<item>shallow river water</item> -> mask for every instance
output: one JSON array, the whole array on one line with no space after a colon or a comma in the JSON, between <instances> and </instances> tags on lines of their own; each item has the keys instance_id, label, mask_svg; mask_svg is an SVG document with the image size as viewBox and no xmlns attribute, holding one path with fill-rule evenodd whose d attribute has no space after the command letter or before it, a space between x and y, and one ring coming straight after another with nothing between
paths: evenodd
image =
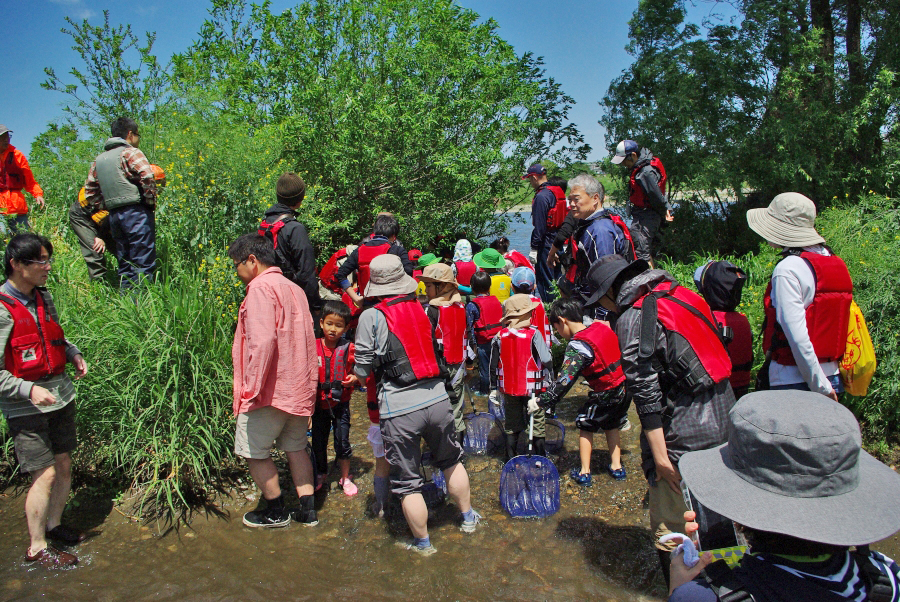
<instances>
[{"instance_id":1,"label":"shallow river water","mask_svg":"<svg viewBox=\"0 0 900 602\"><path fill-rule=\"evenodd\" d=\"M218 504L221 514L196 515L189 525L160 536L155 523L147 525L125 518L128 507L113 508L111 501L85 500L77 507L67 507L66 520L93 533L91 538L73 550L81 558L77 568L53 572L23 563L27 539L21 492L7 491L0 499L0 600L303 600L312 599L433 600L660 600L665 592L649 533L645 501L646 485L639 472L638 426L623 434L624 462L630 476L623 484L597 474L608 459L605 451L593 452L594 486L586 489L572 484L566 475L577 462L577 433L572 420L586 393L582 384L560 404L559 416L566 428L565 451L553 458L562 476L562 510L546 520L510 519L500 509L497 491L501 461L489 455L467 459L475 506L487 519L473 535L463 535L458 528L458 512L449 502L435 511L428 524L437 555L420 559L398 545L410 536L402 517L386 520L367 517L365 508L372 499L372 453L365 439L367 420L361 395L354 395L354 424L350 436L355 449L352 466L361 494L349 499L337 488L335 472L329 475L333 491L318 493L319 525L308 529L296 523L285 529L259 530L243 527L240 515L256 506L254 486ZM876 547L895 557L900 546L896 537ZM606 449L601 434L594 445ZM481 398L478 409L485 410L486 400Z\"/></svg>"}]
</instances>

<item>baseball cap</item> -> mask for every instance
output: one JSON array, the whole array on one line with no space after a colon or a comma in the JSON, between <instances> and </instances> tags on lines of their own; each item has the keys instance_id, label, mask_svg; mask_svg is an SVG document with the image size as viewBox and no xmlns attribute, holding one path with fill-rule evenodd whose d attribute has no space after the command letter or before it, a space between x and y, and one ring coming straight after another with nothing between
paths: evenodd
<instances>
[{"instance_id":1,"label":"baseball cap","mask_svg":"<svg viewBox=\"0 0 900 602\"><path fill-rule=\"evenodd\" d=\"M634 140L623 140L617 145L615 155L611 160L613 164L621 164L627 156L633 153L639 152L639 145Z\"/></svg>"},{"instance_id":2,"label":"baseball cap","mask_svg":"<svg viewBox=\"0 0 900 602\"><path fill-rule=\"evenodd\" d=\"M527 179L529 175L533 174L542 175L546 175L546 169L540 164L533 164L527 169L526 174L521 177L521 179Z\"/></svg>"},{"instance_id":3,"label":"baseball cap","mask_svg":"<svg viewBox=\"0 0 900 602\"><path fill-rule=\"evenodd\" d=\"M534 290L536 282L535 273L530 269L526 267L518 267L512 271L511 277L511 285L517 289L524 289L530 292Z\"/></svg>"}]
</instances>

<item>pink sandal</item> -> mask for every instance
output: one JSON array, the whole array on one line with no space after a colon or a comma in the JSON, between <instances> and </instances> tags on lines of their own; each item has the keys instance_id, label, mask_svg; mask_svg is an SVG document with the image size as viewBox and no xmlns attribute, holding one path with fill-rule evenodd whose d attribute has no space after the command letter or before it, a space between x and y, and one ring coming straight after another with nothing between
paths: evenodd
<instances>
[{"instance_id":1,"label":"pink sandal","mask_svg":"<svg viewBox=\"0 0 900 602\"><path fill-rule=\"evenodd\" d=\"M353 482L349 476L348 478L339 480L339 484L342 488L345 494L352 497L358 493L358 487Z\"/></svg>"}]
</instances>

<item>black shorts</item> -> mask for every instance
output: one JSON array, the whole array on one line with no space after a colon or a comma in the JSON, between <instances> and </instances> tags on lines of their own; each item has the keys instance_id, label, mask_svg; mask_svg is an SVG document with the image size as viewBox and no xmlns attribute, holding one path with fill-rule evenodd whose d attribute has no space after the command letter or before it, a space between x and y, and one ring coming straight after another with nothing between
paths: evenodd
<instances>
[{"instance_id":1,"label":"black shorts","mask_svg":"<svg viewBox=\"0 0 900 602\"><path fill-rule=\"evenodd\" d=\"M46 413L18 417L6 420L14 440L15 450L22 472L32 472L51 466L55 463L55 455L73 451L77 445L75 423L75 400L60 409Z\"/></svg>"},{"instance_id":2,"label":"black shorts","mask_svg":"<svg viewBox=\"0 0 900 602\"><path fill-rule=\"evenodd\" d=\"M624 384L611 391L599 393L591 393L587 401L580 409L575 420L576 426L581 430L594 433L605 431L615 430L625 425L631 398L625 394Z\"/></svg>"}]
</instances>

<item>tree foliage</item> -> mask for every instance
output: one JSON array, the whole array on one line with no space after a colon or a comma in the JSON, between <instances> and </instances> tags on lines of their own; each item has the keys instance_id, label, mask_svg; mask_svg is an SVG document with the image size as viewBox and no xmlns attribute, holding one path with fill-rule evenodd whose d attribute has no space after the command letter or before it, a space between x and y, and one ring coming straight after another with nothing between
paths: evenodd
<instances>
[{"instance_id":1,"label":"tree foliage","mask_svg":"<svg viewBox=\"0 0 900 602\"><path fill-rule=\"evenodd\" d=\"M803 192L820 202L862 190L890 191L898 186L897 112L900 107L900 52L895 41L900 27L896 15L900 5L896 0L746 0L730 3L740 14L734 19L711 16L700 26L686 22L685 0L642 0L630 23L628 51L636 58L631 67L612 83L601 104L610 145L623 138L634 138L664 158L674 190L708 191L729 190L740 200L747 188L769 195L788 189Z\"/></svg>"}]
</instances>

